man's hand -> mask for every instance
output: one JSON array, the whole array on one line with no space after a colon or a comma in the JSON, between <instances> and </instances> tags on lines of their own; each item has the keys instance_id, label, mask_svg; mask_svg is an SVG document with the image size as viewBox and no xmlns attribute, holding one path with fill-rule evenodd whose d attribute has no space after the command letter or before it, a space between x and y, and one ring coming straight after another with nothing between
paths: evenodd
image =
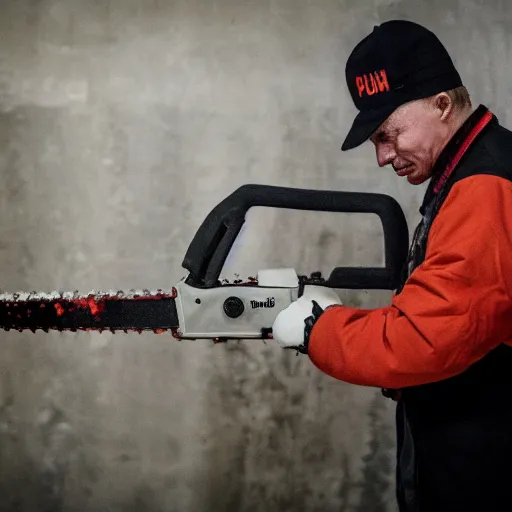
<instances>
[{"instance_id":1,"label":"man's hand","mask_svg":"<svg viewBox=\"0 0 512 512\"><path fill-rule=\"evenodd\" d=\"M293 348L303 353L307 353L308 349L309 336L315 323L327 307L335 305L341 305L342 303L338 295L333 289L321 286L311 286L305 286L303 295L296 301L291 304L277 315L272 328L273 337L282 348Z\"/></svg>"}]
</instances>

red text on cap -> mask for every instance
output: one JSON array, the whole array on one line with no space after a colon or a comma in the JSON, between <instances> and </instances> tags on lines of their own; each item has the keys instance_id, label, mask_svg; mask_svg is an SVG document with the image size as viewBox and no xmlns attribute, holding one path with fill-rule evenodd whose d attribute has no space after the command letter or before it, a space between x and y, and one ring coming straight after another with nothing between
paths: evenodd
<instances>
[{"instance_id":1,"label":"red text on cap","mask_svg":"<svg viewBox=\"0 0 512 512\"><path fill-rule=\"evenodd\" d=\"M361 97L365 94L370 95L369 96L390 90L386 72L383 68L382 70L371 73L365 74L356 77L356 83L357 89L359 93L359 97Z\"/></svg>"}]
</instances>

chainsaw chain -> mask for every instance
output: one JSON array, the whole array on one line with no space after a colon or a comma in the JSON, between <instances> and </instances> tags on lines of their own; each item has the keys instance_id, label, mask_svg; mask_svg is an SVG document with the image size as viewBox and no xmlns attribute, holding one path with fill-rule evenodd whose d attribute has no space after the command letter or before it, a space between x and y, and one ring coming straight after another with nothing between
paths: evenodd
<instances>
[{"instance_id":1,"label":"chainsaw chain","mask_svg":"<svg viewBox=\"0 0 512 512\"><path fill-rule=\"evenodd\" d=\"M131 299L143 297L164 298L176 298L176 290L173 286L172 290L167 291L160 289L152 291L148 289L133 289L126 291L121 290L117 291L109 290L110 291L93 290L85 294L79 292L78 290L61 292L55 291L50 293L40 292L16 292L12 293L4 292L0 292L0 302L18 302L36 300L46 300L50 301L57 300L69 300L84 299L92 297L101 299L108 298L116 298Z\"/></svg>"}]
</instances>

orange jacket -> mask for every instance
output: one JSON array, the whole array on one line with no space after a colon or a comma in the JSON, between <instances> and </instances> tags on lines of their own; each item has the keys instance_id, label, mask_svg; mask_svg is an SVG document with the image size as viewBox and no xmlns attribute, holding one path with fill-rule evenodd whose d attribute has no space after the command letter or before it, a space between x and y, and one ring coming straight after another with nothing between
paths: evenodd
<instances>
[{"instance_id":1,"label":"orange jacket","mask_svg":"<svg viewBox=\"0 0 512 512\"><path fill-rule=\"evenodd\" d=\"M412 273L401 292L394 296L389 306L370 310L339 306L326 309L315 325L310 336L309 355L316 367L334 378L354 384L395 389L438 381L459 374L500 344L512 344L512 202L512 182L499 176L475 174L455 183L431 227L425 259Z\"/></svg>"}]
</instances>

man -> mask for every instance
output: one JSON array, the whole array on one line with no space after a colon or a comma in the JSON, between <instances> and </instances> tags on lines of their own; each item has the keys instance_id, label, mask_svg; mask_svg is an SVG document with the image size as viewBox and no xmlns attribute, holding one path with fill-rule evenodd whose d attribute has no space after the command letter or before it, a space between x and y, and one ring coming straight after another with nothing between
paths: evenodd
<instances>
[{"instance_id":1,"label":"man","mask_svg":"<svg viewBox=\"0 0 512 512\"><path fill-rule=\"evenodd\" d=\"M483 104L474 109L450 57L433 32L408 21L390 21L379 26L356 46L346 65L346 78L355 106L360 110L341 148L346 151L371 139L379 166L391 165L398 176L418 185L430 179L421 209L422 219L414 234L403 278L389 306L373 309L358 309L343 306L334 291L311 286L301 298L279 314L273 327L273 338L283 347L307 353L314 364L330 376L354 384L379 387L397 401L397 495L400 511L439 512L471 511L511 512L512 504L512 135Z\"/></svg>"}]
</instances>

